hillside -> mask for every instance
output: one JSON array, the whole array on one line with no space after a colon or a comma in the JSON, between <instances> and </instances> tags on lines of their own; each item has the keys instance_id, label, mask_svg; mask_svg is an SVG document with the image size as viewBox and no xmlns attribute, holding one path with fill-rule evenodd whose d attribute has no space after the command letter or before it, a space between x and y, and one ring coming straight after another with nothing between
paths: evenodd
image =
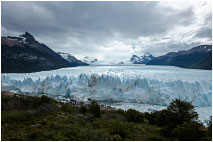
<instances>
[{"instance_id":1,"label":"hillside","mask_svg":"<svg viewBox=\"0 0 213 142\"><path fill-rule=\"evenodd\" d=\"M79 65L89 65L86 63L82 62L82 61L77 59L73 56L68 53L60 52L58 52L59 56L60 54L61 56L62 57L70 63L76 65L74 64Z\"/></svg>"},{"instance_id":2,"label":"hillside","mask_svg":"<svg viewBox=\"0 0 213 142\"><path fill-rule=\"evenodd\" d=\"M42 71L51 70L68 67L72 67L77 66L82 64L74 63L70 63L66 60L62 58L59 54L55 52L44 44L40 43L37 41L35 39L32 35L27 32L25 34L21 35L18 37L1 37L1 65L2 63L1 69L2 73L26 73Z\"/></svg>"},{"instance_id":3,"label":"hillside","mask_svg":"<svg viewBox=\"0 0 213 142\"><path fill-rule=\"evenodd\" d=\"M167 54L156 58L147 63L146 65L164 65L181 67L185 68L196 69L202 69L211 70L212 68L212 45L201 45L186 51L171 52Z\"/></svg>"}]
</instances>

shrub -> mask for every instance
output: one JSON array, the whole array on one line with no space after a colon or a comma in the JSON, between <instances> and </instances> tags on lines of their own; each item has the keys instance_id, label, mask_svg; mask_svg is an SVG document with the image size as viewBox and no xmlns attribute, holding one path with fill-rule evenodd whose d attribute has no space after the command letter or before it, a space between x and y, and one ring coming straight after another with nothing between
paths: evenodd
<instances>
[{"instance_id":1,"label":"shrub","mask_svg":"<svg viewBox=\"0 0 213 142\"><path fill-rule=\"evenodd\" d=\"M193 141L204 140L205 138L206 133L205 130L204 130L202 125L197 122L191 122L189 123L184 123L176 128L172 131L173 134L178 140L183 141Z\"/></svg>"},{"instance_id":2,"label":"shrub","mask_svg":"<svg viewBox=\"0 0 213 142\"><path fill-rule=\"evenodd\" d=\"M72 113L73 112L72 107L67 104L63 104L61 107L61 110L65 112Z\"/></svg>"},{"instance_id":3,"label":"shrub","mask_svg":"<svg viewBox=\"0 0 213 142\"><path fill-rule=\"evenodd\" d=\"M112 132L112 134L118 135L123 138L125 138L129 135L130 131L128 126L126 125L127 124L122 122L116 121L113 123Z\"/></svg>"},{"instance_id":4,"label":"shrub","mask_svg":"<svg viewBox=\"0 0 213 142\"><path fill-rule=\"evenodd\" d=\"M183 124L185 122L189 123L197 121L198 115L194 110L194 108L191 103L182 101L178 99L176 99L172 101L166 109L159 111L153 111L150 113L146 113L145 112L144 117L148 120L149 124L154 124L160 127L164 127L160 131L163 136L170 137L174 135L170 132L179 125Z\"/></svg>"},{"instance_id":5,"label":"shrub","mask_svg":"<svg viewBox=\"0 0 213 142\"><path fill-rule=\"evenodd\" d=\"M166 109L163 110L159 111L153 111L150 113L144 113L144 117L148 122L150 124L154 124L160 127L172 125L173 124L169 121L173 119L171 112Z\"/></svg>"},{"instance_id":6,"label":"shrub","mask_svg":"<svg viewBox=\"0 0 213 142\"><path fill-rule=\"evenodd\" d=\"M123 139L119 136L121 135L114 135L112 140L115 141L121 141Z\"/></svg>"},{"instance_id":7,"label":"shrub","mask_svg":"<svg viewBox=\"0 0 213 142\"><path fill-rule=\"evenodd\" d=\"M155 121L154 118L156 117L156 113L155 112L157 111L152 111L151 113L147 112L144 113L144 117L145 121L149 122L148 123L153 125L154 123L155 125Z\"/></svg>"},{"instance_id":8,"label":"shrub","mask_svg":"<svg viewBox=\"0 0 213 142\"><path fill-rule=\"evenodd\" d=\"M170 120L173 124L178 125L183 124L185 122L192 122L197 120L198 119L198 115L195 111L194 107L191 103L182 101L178 99L176 99L172 101L167 108L168 112L169 110L173 116L172 120Z\"/></svg>"},{"instance_id":9,"label":"shrub","mask_svg":"<svg viewBox=\"0 0 213 142\"><path fill-rule=\"evenodd\" d=\"M50 103L44 103L46 104L42 104L37 108L36 112L39 113L44 113L53 112L57 111L57 108L55 104L50 104L52 103L48 104Z\"/></svg>"},{"instance_id":10,"label":"shrub","mask_svg":"<svg viewBox=\"0 0 213 142\"><path fill-rule=\"evenodd\" d=\"M167 108L167 109L159 111L154 111L150 114L147 114L146 112L145 116L149 121L151 123L161 127L164 126L172 128L174 128L178 125L180 125L184 123L185 122L194 122L197 120L198 116L198 114L194 111L194 107L191 103L182 101L178 99L176 99L172 101Z\"/></svg>"},{"instance_id":11,"label":"shrub","mask_svg":"<svg viewBox=\"0 0 213 142\"><path fill-rule=\"evenodd\" d=\"M89 107L89 111L96 117L100 117L101 116L101 112L99 104L95 101L92 101Z\"/></svg>"},{"instance_id":12,"label":"shrub","mask_svg":"<svg viewBox=\"0 0 213 142\"><path fill-rule=\"evenodd\" d=\"M118 108L117 113L121 115L125 115L126 113L127 112L121 109L119 109Z\"/></svg>"},{"instance_id":13,"label":"shrub","mask_svg":"<svg viewBox=\"0 0 213 142\"><path fill-rule=\"evenodd\" d=\"M207 132L210 140L212 137L212 116L210 116L209 120L206 121L207 127Z\"/></svg>"},{"instance_id":14,"label":"shrub","mask_svg":"<svg viewBox=\"0 0 213 142\"><path fill-rule=\"evenodd\" d=\"M46 96L42 95L40 98L39 102L40 106L41 104L52 103L56 101Z\"/></svg>"},{"instance_id":15,"label":"shrub","mask_svg":"<svg viewBox=\"0 0 213 142\"><path fill-rule=\"evenodd\" d=\"M133 109L129 109L126 113L126 117L129 122L131 122L140 123L144 121L143 116L140 112Z\"/></svg>"},{"instance_id":16,"label":"shrub","mask_svg":"<svg viewBox=\"0 0 213 142\"><path fill-rule=\"evenodd\" d=\"M32 132L28 135L28 140L33 141L39 141L44 140L45 136L44 132L40 130L36 130Z\"/></svg>"},{"instance_id":17,"label":"shrub","mask_svg":"<svg viewBox=\"0 0 213 142\"><path fill-rule=\"evenodd\" d=\"M212 116L210 116L209 120L206 121L207 125L207 127L208 131L212 132Z\"/></svg>"},{"instance_id":18,"label":"shrub","mask_svg":"<svg viewBox=\"0 0 213 142\"><path fill-rule=\"evenodd\" d=\"M81 141L83 140L86 141L108 141L112 139L111 135L105 130L103 129L94 129L87 127L88 128L84 128L81 132L81 138L77 139Z\"/></svg>"},{"instance_id":19,"label":"shrub","mask_svg":"<svg viewBox=\"0 0 213 142\"><path fill-rule=\"evenodd\" d=\"M173 136L172 132L173 128L167 126L163 126L160 131L160 134L163 136L168 137L172 137Z\"/></svg>"},{"instance_id":20,"label":"shrub","mask_svg":"<svg viewBox=\"0 0 213 142\"><path fill-rule=\"evenodd\" d=\"M84 105L82 105L80 109L83 114L85 114L87 111L87 107Z\"/></svg>"},{"instance_id":21,"label":"shrub","mask_svg":"<svg viewBox=\"0 0 213 142\"><path fill-rule=\"evenodd\" d=\"M156 120L156 125L160 127L166 126L167 127L172 128L176 127L176 125L174 121L175 119L175 115L170 111L166 109L163 109L165 110L157 111L157 114L155 120L156 118L155 122Z\"/></svg>"},{"instance_id":22,"label":"shrub","mask_svg":"<svg viewBox=\"0 0 213 142\"><path fill-rule=\"evenodd\" d=\"M14 122L16 123L26 121L31 121L36 114L34 112L30 111L12 111L8 112L4 112L2 115L2 123L9 123Z\"/></svg>"}]
</instances>

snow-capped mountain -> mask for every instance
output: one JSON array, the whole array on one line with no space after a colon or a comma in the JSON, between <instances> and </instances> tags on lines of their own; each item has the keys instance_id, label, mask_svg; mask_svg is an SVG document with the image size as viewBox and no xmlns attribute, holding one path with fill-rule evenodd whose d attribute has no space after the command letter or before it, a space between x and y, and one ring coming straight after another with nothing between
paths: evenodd
<instances>
[{"instance_id":1,"label":"snow-capped mountain","mask_svg":"<svg viewBox=\"0 0 213 142\"><path fill-rule=\"evenodd\" d=\"M92 65L116 65L129 64L133 64L127 60L118 59L108 58L107 60L103 60L102 58L102 60L94 57L87 56L82 59L81 60L86 63Z\"/></svg>"},{"instance_id":2,"label":"snow-capped mountain","mask_svg":"<svg viewBox=\"0 0 213 142\"><path fill-rule=\"evenodd\" d=\"M88 65L88 64L83 62L80 60L79 60L73 56L68 53L60 52L58 52L59 56L60 54L61 56L62 57L69 62L73 64L84 65Z\"/></svg>"},{"instance_id":3,"label":"snow-capped mountain","mask_svg":"<svg viewBox=\"0 0 213 142\"><path fill-rule=\"evenodd\" d=\"M60 56L60 55L44 44L43 43L39 43L30 33L26 32L18 37L13 37L9 36L5 37L1 37L1 45L2 51L1 49L2 72L5 73L26 73L33 72L50 70L68 67L71 67L81 65L77 63L71 63L66 60Z\"/></svg>"},{"instance_id":4,"label":"snow-capped mountain","mask_svg":"<svg viewBox=\"0 0 213 142\"><path fill-rule=\"evenodd\" d=\"M83 62L87 63L88 64L94 64L98 63L98 59L93 57L87 56L83 58Z\"/></svg>"},{"instance_id":5,"label":"snow-capped mountain","mask_svg":"<svg viewBox=\"0 0 213 142\"><path fill-rule=\"evenodd\" d=\"M153 55L148 52L147 52L142 56L140 56L140 57L136 55L132 55L131 59L130 57L130 62L132 62L134 64L145 64L154 59L156 57L151 56Z\"/></svg>"}]
</instances>

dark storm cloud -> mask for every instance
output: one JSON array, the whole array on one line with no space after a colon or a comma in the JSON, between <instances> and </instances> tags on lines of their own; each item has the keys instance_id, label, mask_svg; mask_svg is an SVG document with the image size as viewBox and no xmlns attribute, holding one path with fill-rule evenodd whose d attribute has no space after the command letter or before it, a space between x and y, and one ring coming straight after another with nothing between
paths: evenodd
<instances>
[{"instance_id":1,"label":"dark storm cloud","mask_svg":"<svg viewBox=\"0 0 213 142\"><path fill-rule=\"evenodd\" d=\"M160 5L159 2L2 2L2 34L13 32L21 33L28 31L34 35L43 42L50 46L55 50L59 51L62 50L73 53L78 55L95 54L94 52L101 52L102 48L108 48L108 44L113 41L125 41L129 39L136 40L140 37L154 37L158 36L162 39L169 31L177 29L175 27L188 26L196 22L196 16L193 10L193 7L188 7L182 10L178 10L174 8ZM195 35L198 37L210 37L210 29L202 29ZM131 44L130 49L135 49Z\"/></svg>"},{"instance_id":2,"label":"dark storm cloud","mask_svg":"<svg viewBox=\"0 0 213 142\"><path fill-rule=\"evenodd\" d=\"M5 28L22 32L22 31L29 30L39 35L43 35L45 33L52 34L63 33L68 31L72 31L79 36L80 36L86 32L91 32L90 35L96 34L97 30L99 34L112 34L115 32L121 33L127 36L133 36L133 37L141 35L149 36L154 34L166 32L170 28L174 27L174 25L182 24L186 25L190 23L185 21L193 21L193 13L191 9L188 9L182 12L177 12L170 8L163 8L159 7L157 2L3 2L2 11L2 24Z\"/></svg>"},{"instance_id":3,"label":"dark storm cloud","mask_svg":"<svg viewBox=\"0 0 213 142\"><path fill-rule=\"evenodd\" d=\"M196 37L201 38L209 38L211 41L212 37L212 13L211 13L206 16L204 22L205 20L205 25L198 30L196 34Z\"/></svg>"},{"instance_id":4,"label":"dark storm cloud","mask_svg":"<svg viewBox=\"0 0 213 142\"><path fill-rule=\"evenodd\" d=\"M197 32L196 36L202 38L212 38L212 28L206 27L207 28L202 28Z\"/></svg>"}]
</instances>

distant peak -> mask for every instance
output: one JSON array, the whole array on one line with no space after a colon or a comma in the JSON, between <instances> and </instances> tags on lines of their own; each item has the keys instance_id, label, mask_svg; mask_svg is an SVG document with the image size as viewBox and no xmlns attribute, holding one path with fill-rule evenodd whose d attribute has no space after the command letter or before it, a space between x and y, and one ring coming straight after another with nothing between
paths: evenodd
<instances>
[{"instance_id":1,"label":"distant peak","mask_svg":"<svg viewBox=\"0 0 213 142\"><path fill-rule=\"evenodd\" d=\"M31 34L26 31L24 34L20 35L22 37L33 37Z\"/></svg>"},{"instance_id":2,"label":"distant peak","mask_svg":"<svg viewBox=\"0 0 213 142\"><path fill-rule=\"evenodd\" d=\"M148 52L147 52L143 55L145 56L149 56L152 55Z\"/></svg>"},{"instance_id":3,"label":"distant peak","mask_svg":"<svg viewBox=\"0 0 213 142\"><path fill-rule=\"evenodd\" d=\"M139 57L136 55L132 55L132 57Z\"/></svg>"},{"instance_id":4,"label":"distant peak","mask_svg":"<svg viewBox=\"0 0 213 142\"><path fill-rule=\"evenodd\" d=\"M31 42L35 42L35 38L32 36L34 35L32 35L28 32L26 30L25 34L20 35L20 37L22 37L26 38L26 41L30 43Z\"/></svg>"}]
</instances>

